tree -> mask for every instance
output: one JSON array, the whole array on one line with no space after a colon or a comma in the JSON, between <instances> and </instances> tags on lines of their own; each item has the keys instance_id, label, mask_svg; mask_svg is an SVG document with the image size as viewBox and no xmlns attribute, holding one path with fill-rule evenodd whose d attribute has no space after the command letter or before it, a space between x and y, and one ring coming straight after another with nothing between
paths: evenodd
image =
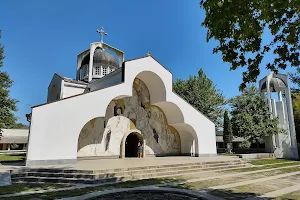
<instances>
[{"instance_id":1,"label":"tree","mask_svg":"<svg viewBox=\"0 0 300 200\"><path fill-rule=\"evenodd\" d=\"M201 112L214 122L217 128L222 127L222 117L224 110L223 106L225 103L225 98L222 94L220 90L216 89L216 87L210 79L206 77L206 75L201 68L198 72L198 76L190 76L187 80L177 79L173 84L173 90L184 99Z\"/></svg>"},{"instance_id":2,"label":"tree","mask_svg":"<svg viewBox=\"0 0 300 200\"><path fill-rule=\"evenodd\" d=\"M251 142L255 141L258 144L264 136L268 136L280 133L284 133L284 131L278 127L278 118L272 118L268 106L264 100L260 96L257 88L253 85L248 87L243 91L241 95L235 97L230 100L230 104L232 109L231 113L232 117L233 135L245 138L246 139Z\"/></svg>"},{"instance_id":3,"label":"tree","mask_svg":"<svg viewBox=\"0 0 300 200\"><path fill-rule=\"evenodd\" d=\"M5 72L1 70L1 68L3 65L3 61L4 57L3 52L4 54L4 46L0 44L0 131L1 133L1 129L6 128L12 128L15 126L17 118L14 116L13 111L17 111L17 107L16 106L17 100L13 99L10 98L9 94L10 90L9 89L12 85L13 81L9 79L9 75ZM1 37L1 29L0 31L0 39Z\"/></svg>"},{"instance_id":4,"label":"tree","mask_svg":"<svg viewBox=\"0 0 300 200\"><path fill-rule=\"evenodd\" d=\"M237 68L247 66L247 70L243 72L243 82L240 86L240 89L244 89L247 83L255 82L260 72L260 66L264 57L269 53L275 58L269 58L265 68L277 72L279 68L285 70L287 66L299 66L300 62L299 58L300 46L299 40L300 28L300 12L298 0L278 0L274 1L266 0L265 1L259 0L201 0L200 5L206 12L206 16L201 25L208 29L206 37L207 41L213 39L220 43L213 49L213 53L221 52L223 61L231 64L231 70L236 70ZM268 41L262 38L265 33L269 34Z\"/></svg>"},{"instance_id":5,"label":"tree","mask_svg":"<svg viewBox=\"0 0 300 200\"><path fill-rule=\"evenodd\" d=\"M224 112L224 116L223 131L223 139L224 143L231 143L233 139L232 127L230 119L228 115L228 111L227 110Z\"/></svg>"},{"instance_id":6,"label":"tree","mask_svg":"<svg viewBox=\"0 0 300 200\"><path fill-rule=\"evenodd\" d=\"M300 142L300 94L296 92L293 92L292 95L293 102L292 100L293 108L294 120L296 133L296 137L299 144Z\"/></svg>"},{"instance_id":7,"label":"tree","mask_svg":"<svg viewBox=\"0 0 300 200\"><path fill-rule=\"evenodd\" d=\"M17 123L11 128L18 129L29 129L29 126L25 124L21 123Z\"/></svg>"}]
</instances>

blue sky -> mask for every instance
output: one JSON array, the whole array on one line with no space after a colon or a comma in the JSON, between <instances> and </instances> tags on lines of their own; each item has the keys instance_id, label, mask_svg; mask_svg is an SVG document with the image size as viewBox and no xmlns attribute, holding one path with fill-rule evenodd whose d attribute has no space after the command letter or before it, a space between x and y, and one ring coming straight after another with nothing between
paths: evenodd
<instances>
[{"instance_id":1,"label":"blue sky","mask_svg":"<svg viewBox=\"0 0 300 200\"><path fill-rule=\"evenodd\" d=\"M238 87L242 79L241 70L229 71L230 64L223 63L220 55L212 54L212 49L217 43L213 41L206 44L206 29L200 26L206 13L199 6L199 0L153 0L149 1L133 0L122 1L118 0L88 0L84 1L72 0L42 0L29 0L25 1L15 0L1 0L0 27L3 36L0 41L5 47L5 58L3 69L7 71L14 82L11 92L12 97L19 100L17 116L20 122L26 123L25 114L30 112L30 106L45 103L47 96L47 88L54 73L57 72L63 76L75 78L77 55L89 47L89 44L100 39L95 30L103 26L109 35L103 41L124 51L126 60L146 55L149 50L155 58L172 72L174 80L178 78L186 79L191 75L196 75L199 68L203 68L208 77L212 79L217 86L228 99L239 93ZM268 71L263 69L259 78L267 75Z\"/></svg>"}]
</instances>

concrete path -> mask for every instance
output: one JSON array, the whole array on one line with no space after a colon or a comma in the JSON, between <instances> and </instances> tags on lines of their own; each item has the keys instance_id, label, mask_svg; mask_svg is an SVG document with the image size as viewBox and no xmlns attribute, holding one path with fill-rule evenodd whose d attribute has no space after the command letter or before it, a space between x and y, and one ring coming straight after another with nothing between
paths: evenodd
<instances>
[{"instance_id":1,"label":"concrete path","mask_svg":"<svg viewBox=\"0 0 300 200\"><path fill-rule=\"evenodd\" d=\"M268 177L264 178L260 178L258 179L246 181L236 183L228 184L212 187L208 188L211 189L225 189L235 187L242 186L250 184L259 183L257 182L262 182L270 180L279 179L277 178L282 178L286 177L300 174L300 171L296 171L298 172L294 172L282 174Z\"/></svg>"},{"instance_id":2,"label":"concrete path","mask_svg":"<svg viewBox=\"0 0 300 200\"><path fill-rule=\"evenodd\" d=\"M208 194L204 191L197 191L181 189L173 188L162 188L152 187L148 186L148 187L126 188L116 189L112 190L96 192L87 194L80 196L73 197L69 198L63 198L59 200L82 200L91 198L95 197L99 197L105 195L116 193L124 192L137 191L147 191L166 192L177 193L185 195L189 195L194 197L203 198L209 200L225 200L225 199Z\"/></svg>"}]
</instances>

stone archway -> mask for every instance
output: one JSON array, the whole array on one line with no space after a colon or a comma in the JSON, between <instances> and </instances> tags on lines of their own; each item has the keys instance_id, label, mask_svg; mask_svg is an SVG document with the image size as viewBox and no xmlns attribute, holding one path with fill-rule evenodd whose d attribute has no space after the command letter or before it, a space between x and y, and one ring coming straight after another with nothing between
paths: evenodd
<instances>
[{"instance_id":1,"label":"stone archway","mask_svg":"<svg viewBox=\"0 0 300 200\"><path fill-rule=\"evenodd\" d=\"M142 157L145 157L145 143L146 143L142 135L140 130L136 129L131 129L124 135L122 140L121 142L121 146L120 151L121 149L120 156L121 158L130 157L137 157L137 143L140 142L141 142L144 148L143 147L143 152Z\"/></svg>"}]
</instances>

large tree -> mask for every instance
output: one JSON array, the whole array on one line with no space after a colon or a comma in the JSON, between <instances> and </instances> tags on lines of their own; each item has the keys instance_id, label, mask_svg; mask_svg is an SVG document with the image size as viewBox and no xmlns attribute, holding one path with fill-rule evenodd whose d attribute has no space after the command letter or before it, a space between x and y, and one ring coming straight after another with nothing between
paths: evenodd
<instances>
[{"instance_id":1,"label":"large tree","mask_svg":"<svg viewBox=\"0 0 300 200\"><path fill-rule=\"evenodd\" d=\"M222 127L222 116L224 112L223 106L225 103L225 98L222 94L220 90L216 89L216 87L213 83L211 79L207 78L205 74L201 68L198 72L198 76L190 76L187 80L177 79L173 84L173 90L184 99L205 115L209 118L216 124L216 128Z\"/></svg>"},{"instance_id":2,"label":"large tree","mask_svg":"<svg viewBox=\"0 0 300 200\"><path fill-rule=\"evenodd\" d=\"M260 96L257 88L253 85L246 88L242 93L242 94L233 98L229 101L232 109L231 113L232 119L233 134L236 136L243 137L251 142L255 141L256 142L260 142L263 136L267 136L280 133L284 133L284 131L278 127L278 118L271 118L271 114L268 107L266 103Z\"/></svg>"},{"instance_id":3,"label":"large tree","mask_svg":"<svg viewBox=\"0 0 300 200\"><path fill-rule=\"evenodd\" d=\"M209 0L201 0L200 5L207 13L202 25L208 29L207 34L207 41L214 39L219 43L213 50L214 53L221 53L223 61L231 64L231 70L235 70L240 67L247 67L247 70L243 72L243 82L240 86L240 89L244 89L247 83L255 82L260 72L260 67L264 67L275 72L279 69L286 69L287 66L299 66L300 62L299 58L300 46L299 38L300 32L300 4L299 0ZM268 54L274 55L268 58L266 65L261 66L262 60ZM264 41L262 36L267 34L268 36Z\"/></svg>"},{"instance_id":4,"label":"large tree","mask_svg":"<svg viewBox=\"0 0 300 200\"><path fill-rule=\"evenodd\" d=\"M293 107L294 123L295 123L296 137L299 144L300 142L300 93L298 92L293 92L292 95L293 102L292 100Z\"/></svg>"},{"instance_id":5,"label":"large tree","mask_svg":"<svg viewBox=\"0 0 300 200\"><path fill-rule=\"evenodd\" d=\"M0 44L0 131L1 133L1 129L6 128L13 128L15 127L17 118L14 116L13 111L17 111L17 107L16 106L17 100L11 98L9 94L11 90L9 90L12 85L13 81L10 78L7 72L4 72L1 68L3 66L4 52L4 46ZM1 37L1 29L0 31L0 39Z\"/></svg>"}]
</instances>

